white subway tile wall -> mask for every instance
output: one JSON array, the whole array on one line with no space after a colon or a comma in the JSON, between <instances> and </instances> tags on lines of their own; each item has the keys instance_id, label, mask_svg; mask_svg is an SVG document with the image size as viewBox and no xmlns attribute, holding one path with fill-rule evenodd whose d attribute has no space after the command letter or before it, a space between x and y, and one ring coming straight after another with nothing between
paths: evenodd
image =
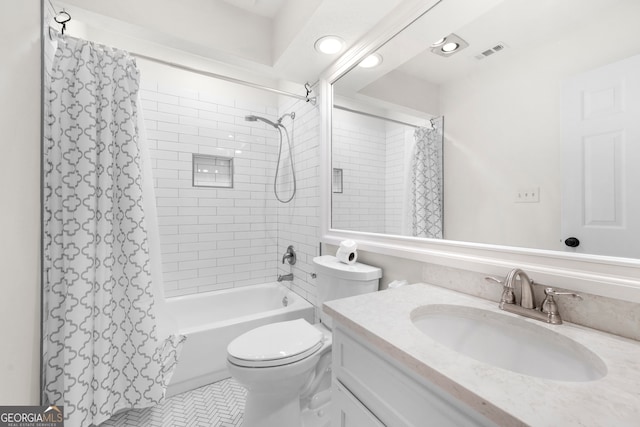
<instances>
[{"instance_id":1,"label":"white subway tile wall","mask_svg":"<svg viewBox=\"0 0 640 427\"><path fill-rule=\"evenodd\" d=\"M412 151L415 144L413 135L414 129L408 126L390 124L386 133L385 196L385 222L384 233L391 234L406 234L410 231L407 226L408 218L408 205L410 186L410 172Z\"/></svg>"},{"instance_id":2,"label":"white subway tile wall","mask_svg":"<svg viewBox=\"0 0 640 427\"><path fill-rule=\"evenodd\" d=\"M348 115L345 119L333 121L332 167L343 169L343 193L332 193L332 224L333 228L371 232L380 232L384 230L385 224L385 171L386 133L384 129L375 129L358 122L350 122Z\"/></svg>"},{"instance_id":3,"label":"white subway tile wall","mask_svg":"<svg viewBox=\"0 0 640 427\"><path fill-rule=\"evenodd\" d=\"M317 108L306 102L289 102L279 109L277 105L257 105L247 99L232 99L143 80L141 94L147 136L150 145L159 219L165 292L167 297L276 281L276 274L294 273L294 283L284 283L309 301L315 302L315 284L311 276L311 260L318 252L318 165L319 121ZM247 122L244 116L254 114L274 120L285 112L296 112L293 122L289 117L282 119L292 137L298 192L290 204L278 203L273 194L273 182L278 154L279 134L277 130L261 122ZM201 188L192 186L192 153L232 157L234 166L233 188ZM291 187L288 147L285 139L278 185L282 198L289 198ZM282 255L291 243L298 253L298 263L293 267L281 264Z\"/></svg>"},{"instance_id":4,"label":"white subway tile wall","mask_svg":"<svg viewBox=\"0 0 640 427\"><path fill-rule=\"evenodd\" d=\"M277 230L274 199L268 196L269 181L274 172L277 153L278 132L267 131L264 124L244 121L244 115L255 114L275 117L278 112L276 105L253 105L249 102L217 97L204 93L156 83L143 82L141 94L147 136L150 144L158 210L165 291L166 297L268 282L274 280ZM192 153L234 157L234 188L205 188L192 186Z\"/></svg>"},{"instance_id":5,"label":"white subway tile wall","mask_svg":"<svg viewBox=\"0 0 640 427\"><path fill-rule=\"evenodd\" d=\"M277 203L278 245L278 274L294 273L294 281L290 283L284 282L296 292L317 306L316 279L312 278L312 273L316 271L311 259L319 254L319 214L320 206L319 183L319 112L318 107L303 101L290 101L281 105L280 114L295 112L295 119L284 118L283 123L288 129L293 141L293 152L295 172L297 181L297 192L293 200L288 204ZM288 245L293 245L297 254L296 265L282 264L282 257ZM289 198L291 187L291 182L277 186L282 191L280 198ZM289 155L285 145L281 162L287 166L281 171L288 177ZM269 197L274 198L273 192L269 190Z\"/></svg>"},{"instance_id":6,"label":"white subway tile wall","mask_svg":"<svg viewBox=\"0 0 640 427\"><path fill-rule=\"evenodd\" d=\"M406 234L410 231L408 227L408 202L409 194L411 157L415 143L413 127L388 122L379 119L363 118L348 112L339 112L333 122L333 130L332 167L343 169L343 193L332 193L332 227L358 231L394 234Z\"/></svg>"}]
</instances>

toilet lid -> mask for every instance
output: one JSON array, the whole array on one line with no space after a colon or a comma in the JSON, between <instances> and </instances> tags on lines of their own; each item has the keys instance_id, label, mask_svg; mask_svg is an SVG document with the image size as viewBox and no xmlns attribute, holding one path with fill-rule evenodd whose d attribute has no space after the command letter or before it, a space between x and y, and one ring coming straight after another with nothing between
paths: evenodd
<instances>
[{"instance_id":1,"label":"toilet lid","mask_svg":"<svg viewBox=\"0 0 640 427\"><path fill-rule=\"evenodd\" d=\"M230 361L236 365L252 367L258 367L279 366L300 360L315 352L322 346L323 336L322 332L303 319L274 323L262 326L240 335L229 344L227 350Z\"/></svg>"}]
</instances>

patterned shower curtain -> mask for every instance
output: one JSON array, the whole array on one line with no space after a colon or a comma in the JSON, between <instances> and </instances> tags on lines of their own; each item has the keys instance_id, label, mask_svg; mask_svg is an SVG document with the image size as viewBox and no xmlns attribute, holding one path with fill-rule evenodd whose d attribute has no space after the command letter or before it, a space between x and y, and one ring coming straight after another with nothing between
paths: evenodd
<instances>
[{"instance_id":1,"label":"patterned shower curtain","mask_svg":"<svg viewBox=\"0 0 640 427\"><path fill-rule=\"evenodd\" d=\"M184 338L177 335L159 338L157 332L146 220L143 205L143 180L138 118L139 72L133 59L125 52L59 34L58 45L48 82L44 158L44 205L43 364L44 394L49 404L64 405L66 425L83 427L101 423L121 409L147 407L161 402Z\"/></svg>"},{"instance_id":2,"label":"patterned shower curtain","mask_svg":"<svg viewBox=\"0 0 640 427\"><path fill-rule=\"evenodd\" d=\"M433 128L420 127L415 131L414 136L416 142L412 159L411 171L410 218L412 236L418 237L437 238L443 238L443 184L442 161L443 117L432 120Z\"/></svg>"}]
</instances>

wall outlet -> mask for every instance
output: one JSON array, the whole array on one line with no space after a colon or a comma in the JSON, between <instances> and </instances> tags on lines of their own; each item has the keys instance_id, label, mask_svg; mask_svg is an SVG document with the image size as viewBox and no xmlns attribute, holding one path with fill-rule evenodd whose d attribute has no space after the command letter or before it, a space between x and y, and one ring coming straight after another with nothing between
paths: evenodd
<instances>
[{"instance_id":1,"label":"wall outlet","mask_svg":"<svg viewBox=\"0 0 640 427\"><path fill-rule=\"evenodd\" d=\"M529 187L527 188L521 188L516 191L515 200L516 203L539 203L539 187Z\"/></svg>"}]
</instances>

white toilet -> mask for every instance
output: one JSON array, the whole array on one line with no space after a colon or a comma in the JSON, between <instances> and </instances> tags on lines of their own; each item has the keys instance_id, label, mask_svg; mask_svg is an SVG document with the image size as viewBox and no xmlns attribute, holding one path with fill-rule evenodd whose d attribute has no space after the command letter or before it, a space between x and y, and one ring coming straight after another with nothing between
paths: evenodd
<instances>
[{"instance_id":1,"label":"white toilet","mask_svg":"<svg viewBox=\"0 0 640 427\"><path fill-rule=\"evenodd\" d=\"M227 365L233 377L248 390L243 427L323 427L328 425L329 416L323 409L330 397L331 332L331 318L321 311L320 324L312 325L302 319L275 323L259 327L237 337L228 346ZM325 255L312 259L316 267L318 300L319 307L326 301L377 291L382 273L381 269L359 263L348 265L340 262L333 256Z\"/></svg>"}]
</instances>

